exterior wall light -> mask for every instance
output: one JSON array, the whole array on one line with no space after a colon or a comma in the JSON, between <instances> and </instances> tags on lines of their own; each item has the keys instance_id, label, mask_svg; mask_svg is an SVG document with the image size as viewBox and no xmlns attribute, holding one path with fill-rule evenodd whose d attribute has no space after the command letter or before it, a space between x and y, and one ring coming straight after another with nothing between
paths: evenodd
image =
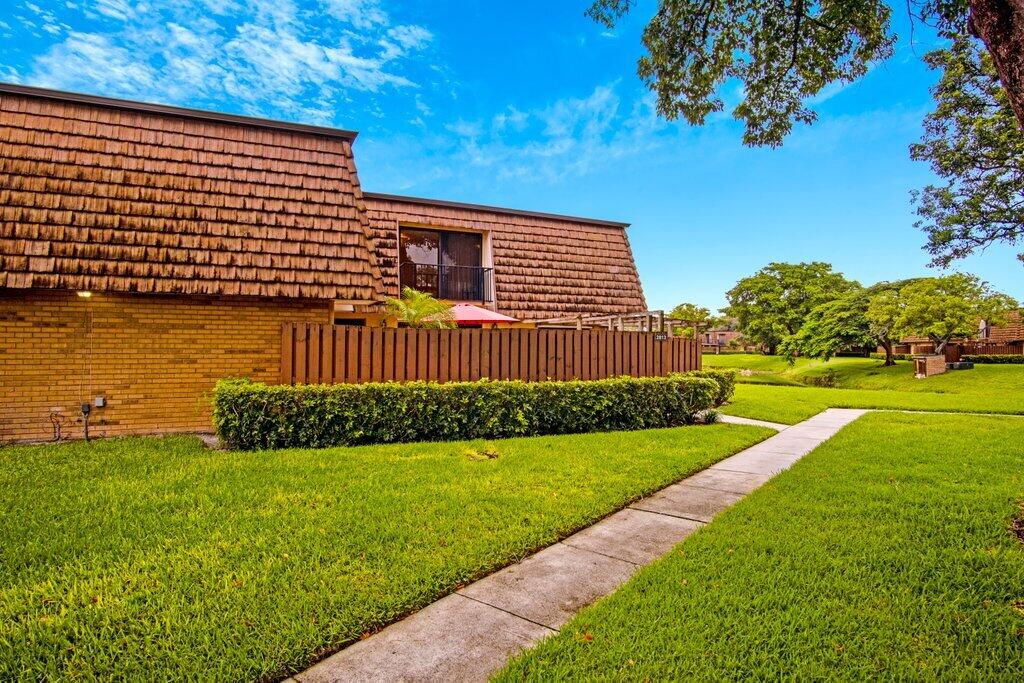
<instances>
[{"instance_id":1,"label":"exterior wall light","mask_svg":"<svg viewBox=\"0 0 1024 683\"><path fill-rule=\"evenodd\" d=\"M80 297L85 298L89 298L93 295L91 291L78 291L77 294Z\"/></svg>"}]
</instances>

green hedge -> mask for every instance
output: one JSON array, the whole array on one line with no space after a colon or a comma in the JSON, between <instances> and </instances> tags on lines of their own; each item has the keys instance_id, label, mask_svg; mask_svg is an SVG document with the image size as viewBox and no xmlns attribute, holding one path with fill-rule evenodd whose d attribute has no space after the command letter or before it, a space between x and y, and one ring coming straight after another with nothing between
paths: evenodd
<instances>
[{"instance_id":1,"label":"green hedge","mask_svg":"<svg viewBox=\"0 0 1024 683\"><path fill-rule=\"evenodd\" d=\"M1024 364L1024 354L1014 355L988 354L979 354L975 355L965 355L961 357L961 361L967 361L979 364Z\"/></svg>"},{"instance_id":2,"label":"green hedge","mask_svg":"<svg viewBox=\"0 0 1024 683\"><path fill-rule=\"evenodd\" d=\"M595 381L538 382L490 381L439 384L430 382L273 386L236 379L219 381L214 392L214 425L222 441L232 448L246 450L424 441L440 441L669 427L693 423L697 414L714 407L731 395L731 373L708 372L701 376L676 375L662 378L618 378Z\"/></svg>"},{"instance_id":3,"label":"green hedge","mask_svg":"<svg viewBox=\"0 0 1024 683\"><path fill-rule=\"evenodd\" d=\"M686 376L695 377L701 377L714 380L718 385L718 390L715 400L715 405L720 406L726 403L732 398L735 388L737 372L731 369L717 369L713 370L690 371Z\"/></svg>"},{"instance_id":4,"label":"green hedge","mask_svg":"<svg viewBox=\"0 0 1024 683\"><path fill-rule=\"evenodd\" d=\"M914 354L906 354L894 353L892 357L893 360L902 361L909 361L914 359ZM885 360L886 356L884 353L871 353L869 358L880 360Z\"/></svg>"}]
</instances>

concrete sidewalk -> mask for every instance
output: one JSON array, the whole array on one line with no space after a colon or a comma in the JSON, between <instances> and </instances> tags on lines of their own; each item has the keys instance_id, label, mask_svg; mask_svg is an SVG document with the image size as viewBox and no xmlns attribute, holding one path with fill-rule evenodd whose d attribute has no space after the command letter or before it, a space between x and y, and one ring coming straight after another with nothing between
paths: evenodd
<instances>
[{"instance_id":1,"label":"concrete sidewalk","mask_svg":"<svg viewBox=\"0 0 1024 683\"><path fill-rule=\"evenodd\" d=\"M330 657L295 677L301 683L336 681L482 681L507 662L510 657L554 633L584 607L617 589L641 567L660 557L715 516L814 449L867 410L829 409L795 426L765 424L781 429L780 433L674 485L668 487L523 560L478 581Z\"/></svg>"}]
</instances>

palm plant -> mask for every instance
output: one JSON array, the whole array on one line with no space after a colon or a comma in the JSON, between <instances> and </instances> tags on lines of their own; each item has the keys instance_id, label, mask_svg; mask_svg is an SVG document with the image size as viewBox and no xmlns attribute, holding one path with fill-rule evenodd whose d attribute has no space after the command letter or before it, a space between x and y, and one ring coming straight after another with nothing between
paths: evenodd
<instances>
[{"instance_id":1,"label":"palm plant","mask_svg":"<svg viewBox=\"0 0 1024 683\"><path fill-rule=\"evenodd\" d=\"M451 311L451 305L430 295L407 286L403 288L401 298L388 298L385 304L388 313L397 318L398 322L413 328L448 329L457 327Z\"/></svg>"}]
</instances>

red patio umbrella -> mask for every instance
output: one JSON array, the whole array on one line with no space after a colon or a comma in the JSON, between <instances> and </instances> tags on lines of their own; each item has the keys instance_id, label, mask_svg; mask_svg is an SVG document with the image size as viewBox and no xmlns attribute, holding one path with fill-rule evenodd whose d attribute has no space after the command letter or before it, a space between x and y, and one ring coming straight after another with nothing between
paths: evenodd
<instances>
[{"instance_id":1,"label":"red patio umbrella","mask_svg":"<svg viewBox=\"0 0 1024 683\"><path fill-rule=\"evenodd\" d=\"M451 312L455 321L458 326L466 326L499 323L514 323L519 321L517 319L498 313L494 311L470 304L456 304L452 306Z\"/></svg>"}]
</instances>

